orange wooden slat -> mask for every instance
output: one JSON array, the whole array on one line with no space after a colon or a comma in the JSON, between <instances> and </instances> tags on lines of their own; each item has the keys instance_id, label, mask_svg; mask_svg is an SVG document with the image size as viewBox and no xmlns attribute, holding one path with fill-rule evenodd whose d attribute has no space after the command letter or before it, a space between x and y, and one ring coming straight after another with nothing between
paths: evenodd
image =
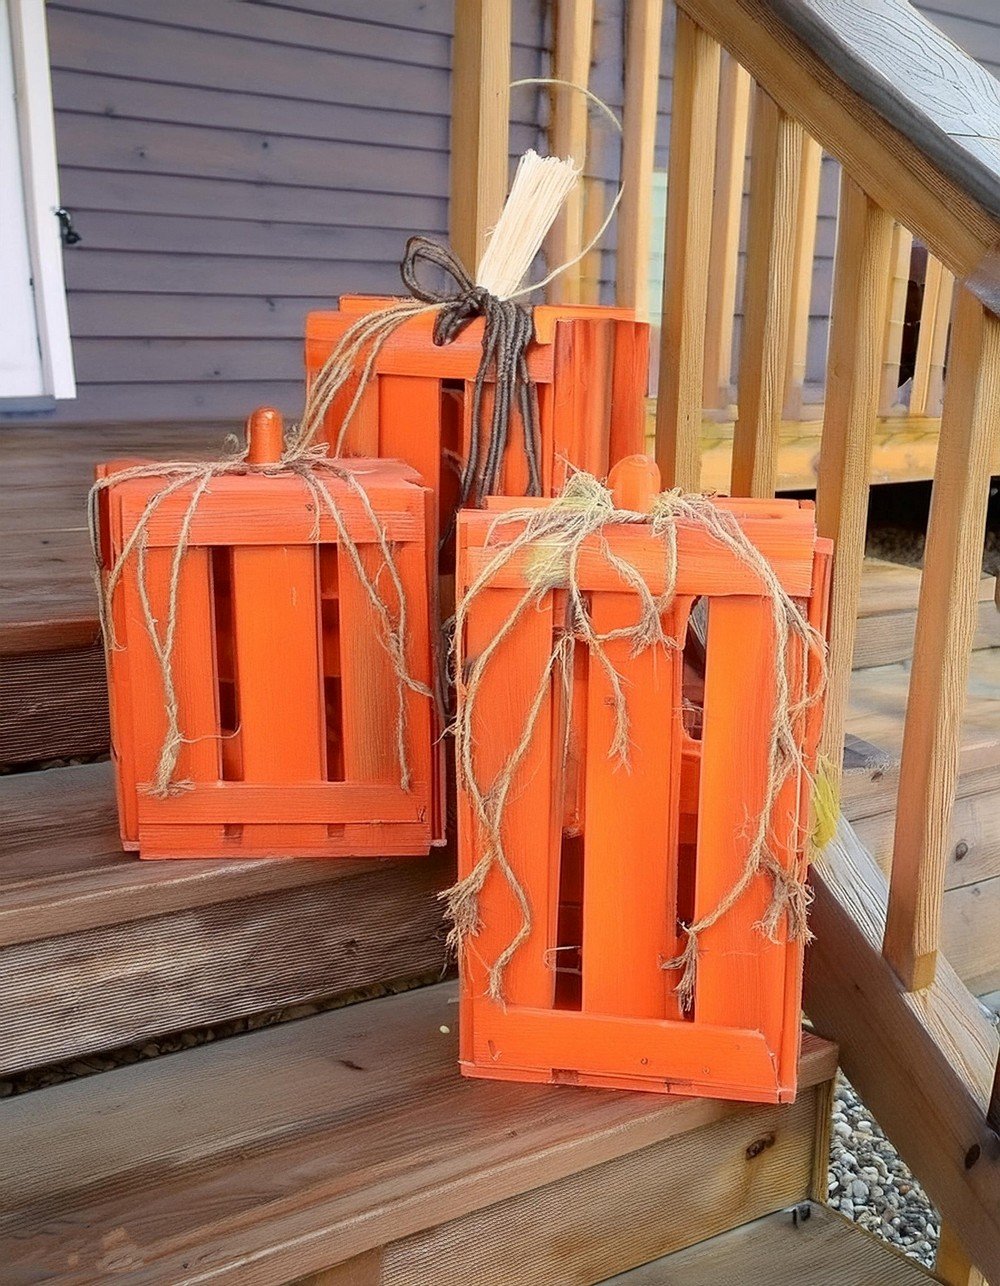
<instances>
[{"instance_id":1,"label":"orange wooden slat","mask_svg":"<svg viewBox=\"0 0 1000 1286\"><path fill-rule=\"evenodd\" d=\"M176 608L178 622L171 665L179 712L179 729L186 742L181 747L173 777L175 781L211 782L219 780L220 757L217 693L212 644L213 620L208 551L188 550L180 567ZM123 605L124 633L120 641L124 645L132 722L130 729L121 728L117 740L122 761L130 760L129 784L123 774L122 793L132 798L128 811L129 839L143 839L141 817L136 808L137 794L149 790L166 732L165 698L161 667L154 654L140 600L137 561L133 558L126 566L120 585ZM173 550L147 550L145 581L151 608L161 640L166 629ZM127 746L120 744L125 736L131 741ZM215 839L222 837L216 827Z\"/></svg>"},{"instance_id":2,"label":"orange wooden slat","mask_svg":"<svg viewBox=\"0 0 1000 1286\"><path fill-rule=\"evenodd\" d=\"M527 897L532 919L530 935L507 966L503 988L511 1003L548 1006L553 1002L555 973L549 950L555 943L558 885L558 850L553 851L550 809L560 805L552 800L551 692L545 695L530 746L519 768L503 814L502 835L509 862ZM517 744L549 660L552 643L552 601L542 608L527 610L487 664L473 713L474 766L478 782L488 788ZM503 874L493 866L480 896L481 930L468 945L463 961L463 998L466 1023L486 990L486 970L520 929L523 915ZM516 592L488 589L477 599L477 608L468 621L463 655L465 671L494 639L522 596ZM465 798L459 821L459 877L469 874L481 853L481 831Z\"/></svg>"},{"instance_id":3,"label":"orange wooden slat","mask_svg":"<svg viewBox=\"0 0 1000 1286\"><path fill-rule=\"evenodd\" d=\"M663 962L677 954L675 923L680 731L677 713L680 703L680 652L649 648L632 657L630 640L624 637L603 644L608 662L620 674L629 714L629 766L608 757L615 730L614 690L607 670L593 657L589 668L583 918L583 1009L589 1013L681 1018ZM634 594L618 593L593 594L591 616L598 635L635 625L639 609Z\"/></svg>"},{"instance_id":4,"label":"orange wooden slat","mask_svg":"<svg viewBox=\"0 0 1000 1286\"><path fill-rule=\"evenodd\" d=\"M304 547L235 547L232 552L232 602L240 747L245 781L265 783L324 781L326 776L322 673L319 633L317 550ZM320 842L325 836L325 826L245 826L244 838L248 844L273 844L277 852L298 842Z\"/></svg>"},{"instance_id":5,"label":"orange wooden slat","mask_svg":"<svg viewBox=\"0 0 1000 1286\"><path fill-rule=\"evenodd\" d=\"M764 801L770 731L775 714L775 630L770 604L759 597L716 598L709 605L696 878L695 920L711 913L743 873L749 844ZM770 1050L776 1053L780 1046L784 1008L784 924L779 931L780 942L772 943L755 927L769 905L772 889L771 879L761 873L739 901L717 923L699 933L695 1010L697 1022L737 1027L752 1026L762 1032ZM774 828L785 837L785 820L780 807L788 802L784 795L773 817Z\"/></svg>"},{"instance_id":6,"label":"orange wooden slat","mask_svg":"<svg viewBox=\"0 0 1000 1286\"><path fill-rule=\"evenodd\" d=\"M481 1006L473 1048L477 1062L509 1069L532 1067L564 1072L563 1080L571 1072L635 1077L637 1089L644 1078L660 1080L660 1088L682 1094L714 1083L729 1088L747 1084L767 1090L772 1102L778 1097L778 1088L767 1046L758 1031L652 1019L630 1018L513 1006L506 1010Z\"/></svg>"}]
</instances>

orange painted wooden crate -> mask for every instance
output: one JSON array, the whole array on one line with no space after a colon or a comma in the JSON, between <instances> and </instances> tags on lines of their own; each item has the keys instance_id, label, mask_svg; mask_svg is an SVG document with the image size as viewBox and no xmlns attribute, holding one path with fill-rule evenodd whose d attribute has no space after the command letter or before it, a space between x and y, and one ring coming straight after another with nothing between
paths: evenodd
<instances>
[{"instance_id":1,"label":"orange painted wooden crate","mask_svg":"<svg viewBox=\"0 0 1000 1286\"><path fill-rule=\"evenodd\" d=\"M557 492L565 479L566 462L603 478L618 459L643 451L650 329L628 310L591 306L539 306L533 309L536 336L527 353L528 371L537 388L539 404L539 452L544 495ZM433 315L412 318L395 331L377 355L372 379L348 427L342 454L399 458L412 465L441 498L440 525L447 532L458 498L460 473L468 451L471 428L472 387L481 358L483 320L474 320L452 343L439 347L432 342ZM393 302L385 298L344 296L337 312L313 312L306 317L306 379L310 384L349 326L364 314ZM520 419L516 416L505 455L500 494L525 495L529 480ZM357 384L344 389L326 416L326 438L334 443ZM492 405L487 387L482 422L489 426Z\"/></svg>"},{"instance_id":2,"label":"orange painted wooden crate","mask_svg":"<svg viewBox=\"0 0 1000 1286\"><path fill-rule=\"evenodd\" d=\"M687 642L683 649L648 649L634 656L625 638L604 645L629 694L631 761L627 771L608 757L614 718L610 679L585 646L576 642L571 680L554 672L529 745L509 794L501 828L510 862L531 906L531 932L505 969L502 1004L487 995L488 968L516 932L522 916L503 873L491 868L479 899L480 929L461 952L461 1067L465 1076L589 1085L765 1101L794 1099L800 1038L803 949L784 928L773 943L756 928L772 889L762 874L726 917L700 935L693 1006L685 1013L674 991L679 973L662 968L684 947L682 929L714 908L743 868L747 822L759 815L766 774L766 731L775 709L775 625L758 579L700 528L679 526L676 597L664 619L667 634ZM484 671L471 732L478 769L488 783L516 746L566 612L565 590L554 589L522 616ZM720 500L778 573L782 584L821 633L825 632L831 545L816 536L813 507L803 501ZM462 640L463 673L496 638L524 591L532 553L524 550L471 601ZM579 575L596 630L606 632L635 623L638 603L591 536L583 550ZM775 818L775 843L783 867L805 875L811 784L805 772L784 787ZM497 512L527 503L499 500L459 518L457 584L462 595L496 551L486 538ZM664 588L664 546L642 525L605 528L612 549L638 569L654 595ZM464 790L459 797L459 877L469 874L482 855L482 834ZM796 724L810 771L814 765L823 709L820 702ZM693 610L707 614L703 677L692 683ZM504 526L493 540L511 539L517 529Z\"/></svg>"},{"instance_id":3,"label":"orange painted wooden crate","mask_svg":"<svg viewBox=\"0 0 1000 1286\"><path fill-rule=\"evenodd\" d=\"M149 785L165 734L164 685L142 607L137 557L129 557L111 602L118 647L108 652L112 740L123 846L147 857L344 856L423 854L442 838L441 784L433 702L414 690L405 692L405 745L412 781L404 790L397 741L398 685L390 657L380 642L376 609L329 513L322 511L317 542L314 499L300 477L286 471L215 476L197 507L180 563L173 667L184 741L174 777L186 786L165 797L152 797ZM430 564L436 544L433 498L410 467L393 461L351 461L352 470L393 549L407 610L406 660L411 677L432 687L433 663L429 613L436 610ZM145 586L161 631L167 614L171 569L192 487L188 484L162 500L146 525ZM115 484L99 494L100 553L104 578L151 500L170 479L147 475ZM326 483L363 564L395 612L375 528L356 490L336 477ZM116 461L97 468L99 478L142 462Z\"/></svg>"}]
</instances>

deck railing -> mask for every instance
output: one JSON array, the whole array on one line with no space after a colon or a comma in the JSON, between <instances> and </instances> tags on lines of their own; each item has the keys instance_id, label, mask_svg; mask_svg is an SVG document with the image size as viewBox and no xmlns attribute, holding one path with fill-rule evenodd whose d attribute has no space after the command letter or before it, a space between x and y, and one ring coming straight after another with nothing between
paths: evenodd
<instances>
[{"instance_id":1,"label":"deck railing","mask_svg":"<svg viewBox=\"0 0 1000 1286\"><path fill-rule=\"evenodd\" d=\"M825 753L839 765L857 619L874 438L880 415L897 414L905 312L914 237L927 253L907 416L941 415L902 752L895 838L881 952L905 993L933 988L939 953L949 825L955 795L960 729L974 632L989 479L1000 451L1000 100L996 82L902 0L677 0L655 449L664 484L699 487L704 410L725 410L733 400L731 361L745 155L750 137L750 183L730 485L734 495L774 495L783 420L802 413L822 155L836 157L841 174L817 488L819 531L836 542ZM618 225L617 298L642 308L646 300L662 0L635 0L629 5L623 150L626 193ZM581 80L589 63L593 4L559 4L553 74ZM949 1187L946 1216L981 1266L998 1266L983 1229L998 1220L997 1199L981 1199L986 1186L966 1210ZM556 111L557 146L577 150L587 125L562 107ZM586 212L576 207L557 231L560 258L581 245ZM480 144L455 157L456 169L496 162L496 151ZM509 8L509 0L461 0L460 25L474 22L469 13ZM496 54L481 40L479 67L465 67L464 77L496 76ZM561 298L579 298L578 272L560 286ZM970 1172L984 1150L978 1141L968 1149ZM459 214L459 244L474 242ZM1000 1144L985 1161L997 1167Z\"/></svg>"}]
</instances>

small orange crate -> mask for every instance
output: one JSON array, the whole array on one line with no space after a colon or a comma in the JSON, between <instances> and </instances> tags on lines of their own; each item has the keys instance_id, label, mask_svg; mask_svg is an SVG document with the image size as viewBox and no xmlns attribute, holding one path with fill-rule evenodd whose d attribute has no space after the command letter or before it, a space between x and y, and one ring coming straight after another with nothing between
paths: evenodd
<instances>
[{"instance_id":1,"label":"small orange crate","mask_svg":"<svg viewBox=\"0 0 1000 1286\"><path fill-rule=\"evenodd\" d=\"M137 558L130 555L112 598L117 647L108 652L112 736L123 846L147 858L179 857L346 856L423 854L442 839L441 783L432 700L416 691L405 691L405 749L412 782L404 790L397 736L399 689L393 663L380 641L378 615L330 514L322 511L317 542L314 499L300 477L285 472L215 476L198 505L180 562L173 672L183 742L174 777L183 786L167 797L153 797L149 788L166 729L163 676L152 645L141 597ZM433 606L430 567L436 529L432 495L409 467L394 461L352 461L350 465L393 549L407 610L406 660L412 677L431 688L434 670L428 612ZM168 612L171 569L192 487L186 485L161 501L146 524L145 579L152 614L162 627ZM116 483L100 493L98 514L104 580L152 498L164 489L169 477L144 476ZM385 594L391 594L376 531L356 490L333 476L326 483L367 572ZM144 462L118 461L98 467L98 478Z\"/></svg>"},{"instance_id":2,"label":"small orange crate","mask_svg":"<svg viewBox=\"0 0 1000 1286\"><path fill-rule=\"evenodd\" d=\"M563 485L567 463L603 478L618 459L643 451L649 352L649 327L628 310L594 306L540 306L533 308L535 335L527 354L528 371L537 388L539 407L539 455L544 495L555 494ZM392 334L375 359L374 374L349 424L342 454L399 458L412 465L441 498L440 527L446 531L458 499L460 470L467 456L471 429L472 388L480 361L484 323L475 319L452 343L437 347L431 338L435 317L428 313L408 320ZM314 312L307 316L305 349L307 380L310 385L346 330L363 315L395 301L383 298L344 296L337 312ZM521 422L515 415L502 469L500 495L525 495L529 483ZM357 384L346 386L327 414L324 430L333 445ZM486 432L493 412L490 386L485 389L482 423Z\"/></svg>"},{"instance_id":3,"label":"small orange crate","mask_svg":"<svg viewBox=\"0 0 1000 1286\"><path fill-rule=\"evenodd\" d=\"M675 599L663 618L666 634L687 644L676 649L649 648L632 656L630 639L611 639L603 645L629 696L630 767L609 758L615 704L607 671L577 642L569 681L554 670L527 750L511 786L501 826L507 857L531 909L531 932L504 969L502 1004L487 995L488 971L523 922L505 875L494 865L479 896L479 929L461 954L460 1065L465 1076L598 1086L771 1102L794 1100L800 1039L803 948L782 928L773 943L756 926L770 900L771 882L761 874L729 913L700 934L693 1005L685 1012L674 990L680 974L662 967L679 955L686 941L681 927L709 914L742 873L748 824L760 815L767 774L768 730L776 709L775 624L756 574L698 526L679 524ZM566 613L566 591L553 589L520 617L483 672L470 731L479 775L488 784L518 744ZM816 535L812 505L807 502L722 499L816 629L825 633L831 544ZM471 599L461 644L464 673L499 634L525 592L532 551L528 546ZM604 635L638 620L637 598L604 556L598 538L588 537L577 569L595 630ZM497 514L532 502L493 500L485 511L464 511L459 518L457 583L461 596L518 527L506 524L486 543ZM811 784L804 774L786 783L773 816L773 849L784 868L805 875ZM654 595L664 590L664 548L642 524L603 529L612 550L638 570ZM468 793L459 790L459 878L471 873L484 851ZM821 701L798 720L796 731L812 772L822 718ZM693 617L707 609L703 680L692 683ZM789 664L802 667L801 643Z\"/></svg>"}]
</instances>

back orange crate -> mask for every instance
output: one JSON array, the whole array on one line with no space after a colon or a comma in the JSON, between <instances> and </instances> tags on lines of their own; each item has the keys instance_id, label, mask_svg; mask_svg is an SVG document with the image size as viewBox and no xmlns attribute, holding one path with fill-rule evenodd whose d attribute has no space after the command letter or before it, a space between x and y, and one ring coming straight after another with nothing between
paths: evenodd
<instances>
[{"instance_id":1,"label":"back orange crate","mask_svg":"<svg viewBox=\"0 0 1000 1286\"><path fill-rule=\"evenodd\" d=\"M605 307L540 305L533 309L535 336L527 354L528 373L537 386L539 405L539 452L544 495L556 493L564 482L566 462L603 478L620 458L643 451L650 329L628 310ZM472 387L480 361L484 322L476 319L450 344L438 347L432 341L433 315L413 317L397 329L379 351L371 380L348 427L342 454L399 458L412 465L441 498L441 528L447 530L458 496L459 473L467 455L471 427ZM338 312L311 312L306 322L306 373L310 385L348 327L362 315L395 301L383 298L344 295ZM515 417L506 451L500 495L525 495L529 483L520 418ZM354 382L344 389L325 417L325 434L332 444L356 389ZM490 424L491 391L486 387L482 423Z\"/></svg>"},{"instance_id":2,"label":"back orange crate","mask_svg":"<svg viewBox=\"0 0 1000 1286\"><path fill-rule=\"evenodd\" d=\"M173 670L184 742L174 776L182 788L161 799L148 791L166 728L163 681L142 608L136 557L129 557L112 599L117 647L108 654L112 744L123 846L144 857L372 856L422 854L442 839L441 780L431 699L406 691L406 755L413 779L403 790L397 736L398 684L390 657L379 641L376 611L328 513L323 512L315 541L315 501L300 477L284 472L215 476L196 511L180 564ZM430 562L437 536L433 497L408 465L382 460L350 462L394 552L408 612L407 661L411 676L433 687L429 610L434 608ZM154 618L166 618L171 568L192 487L186 486L160 501L146 527L145 581ZM150 501L170 480L163 475L122 480L101 493L98 519L104 580ZM368 573L374 580L384 568L375 528L354 488L332 477L326 484ZM96 469L100 478L142 462L117 460ZM280 453L280 418L271 412L279 428L270 461Z\"/></svg>"},{"instance_id":3,"label":"back orange crate","mask_svg":"<svg viewBox=\"0 0 1000 1286\"><path fill-rule=\"evenodd\" d=\"M773 1102L794 1100L800 1038L803 949L783 928L773 943L755 927L769 901L771 886L762 874L723 919L700 934L693 1007L685 1014L674 990L679 975L663 968L685 945L681 929L711 911L743 871L747 827L761 811L767 773L768 730L775 713L775 625L756 576L703 530L680 524L676 596L665 618L665 633L683 641L699 598L708 604L703 709L692 709L683 650L647 649L632 657L626 637L604 644L629 696L630 766L624 770L609 758L615 705L605 670L576 645L569 741L563 679L555 672L502 819L506 852L531 909L530 935L505 967L502 1004L487 996L487 969L516 933L522 917L503 874L491 868L479 898L480 929L461 953L460 1063L465 1076L585 1085ZM565 609L565 593L550 589L538 611L525 611L483 674L470 733L482 779L489 782L519 742ZM810 502L721 499L816 628L825 633L831 544L817 537ZM471 600L462 647L464 670L492 642L525 591L529 547ZM591 537L584 546L578 573L596 631L603 633L635 623L638 603ZM774 814L778 856L784 867L804 876L810 807L808 778L787 783ZM487 564L486 536L499 511L526 504L494 499L485 512L464 511L459 518L457 584L462 595ZM653 594L664 590L663 545L642 525L604 528L613 551L639 569ZM482 855L467 793L459 797L459 878L469 873ZM820 703L797 723L810 772L814 767L822 714ZM504 526L505 541L519 528Z\"/></svg>"}]
</instances>

